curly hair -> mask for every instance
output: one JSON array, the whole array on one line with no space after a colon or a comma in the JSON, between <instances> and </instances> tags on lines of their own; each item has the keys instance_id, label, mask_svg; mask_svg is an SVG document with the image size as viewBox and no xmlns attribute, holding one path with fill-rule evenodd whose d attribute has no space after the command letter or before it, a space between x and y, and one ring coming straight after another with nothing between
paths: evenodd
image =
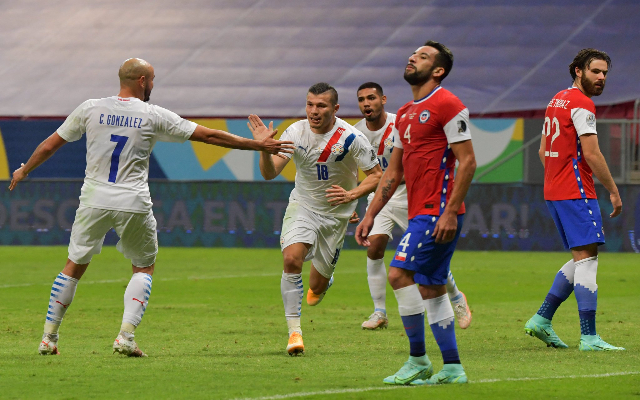
<instances>
[{"instance_id":1,"label":"curly hair","mask_svg":"<svg viewBox=\"0 0 640 400\"><path fill-rule=\"evenodd\" d=\"M579 52L575 57L573 61L569 66L569 71L572 78L575 82L577 76L575 70L577 68L584 70L589 67L590 63L594 60L604 60L607 64L608 68L611 68L611 60L608 54L602 51L596 49L590 48L586 48L579 51Z\"/></svg>"}]
</instances>

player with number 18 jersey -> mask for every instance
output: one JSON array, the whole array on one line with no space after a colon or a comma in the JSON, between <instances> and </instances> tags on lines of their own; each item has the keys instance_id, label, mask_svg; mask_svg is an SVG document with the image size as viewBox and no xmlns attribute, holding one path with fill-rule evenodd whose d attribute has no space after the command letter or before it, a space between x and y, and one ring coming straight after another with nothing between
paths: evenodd
<instances>
[{"instance_id":1,"label":"player with number 18 jersey","mask_svg":"<svg viewBox=\"0 0 640 400\"><path fill-rule=\"evenodd\" d=\"M281 238L282 251L293 243L314 243L307 255L305 261L313 260L313 267L326 278L332 277L343 243L349 218L357 206L357 202L335 205L329 203L326 196L328 189L335 185L350 191L357 186L358 167L364 171L370 170L378 164L376 156L369 142L362 133L340 118L336 118L333 129L323 134L313 133L308 120L301 120L291 125L281 136L281 140L293 141L295 148L293 155L283 154L287 158L292 157L296 167L295 186L290 195L289 203L284 216Z\"/></svg>"}]
</instances>

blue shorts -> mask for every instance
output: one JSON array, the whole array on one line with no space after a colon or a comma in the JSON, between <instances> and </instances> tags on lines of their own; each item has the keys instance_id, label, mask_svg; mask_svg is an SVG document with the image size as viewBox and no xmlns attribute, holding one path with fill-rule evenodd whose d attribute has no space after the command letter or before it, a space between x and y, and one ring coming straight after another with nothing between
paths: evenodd
<instances>
[{"instance_id":1,"label":"blue shorts","mask_svg":"<svg viewBox=\"0 0 640 400\"><path fill-rule=\"evenodd\" d=\"M605 243L604 233L600 211L597 199L574 199L572 200L546 201L547 206L563 241L564 247L568 249L595 243L600 245Z\"/></svg>"},{"instance_id":2,"label":"blue shorts","mask_svg":"<svg viewBox=\"0 0 640 400\"><path fill-rule=\"evenodd\" d=\"M464 215L458 215L457 220L458 224L456 234L452 242L441 244L435 243L435 239L432 235L439 217L427 215L420 215L409 220L409 225L389 266L415 271L414 280L417 284L428 285L446 285L451 259L461 231Z\"/></svg>"}]
</instances>

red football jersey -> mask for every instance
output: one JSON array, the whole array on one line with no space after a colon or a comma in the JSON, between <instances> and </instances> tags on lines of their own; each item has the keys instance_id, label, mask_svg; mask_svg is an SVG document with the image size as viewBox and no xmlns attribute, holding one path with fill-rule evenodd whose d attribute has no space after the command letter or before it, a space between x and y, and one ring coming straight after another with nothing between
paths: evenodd
<instances>
[{"instance_id":1,"label":"red football jersey","mask_svg":"<svg viewBox=\"0 0 640 400\"><path fill-rule=\"evenodd\" d=\"M576 86L557 93L547 106L542 134L545 136L545 169L544 192L545 200L564 200L585 198L590 199L597 199L591 169L583 157L579 136L588 133L596 134L595 106L592 100L581 92Z\"/></svg>"},{"instance_id":2,"label":"red football jersey","mask_svg":"<svg viewBox=\"0 0 640 400\"><path fill-rule=\"evenodd\" d=\"M454 172L456 159L448 144L472 139L469 130L469 111L458 98L446 89L438 86L425 98L410 102L401 107L397 113L394 146L403 149L403 167L408 195L409 219L419 215L441 215L445 208L454 186ZM457 214L465 213L464 202Z\"/></svg>"}]
</instances>

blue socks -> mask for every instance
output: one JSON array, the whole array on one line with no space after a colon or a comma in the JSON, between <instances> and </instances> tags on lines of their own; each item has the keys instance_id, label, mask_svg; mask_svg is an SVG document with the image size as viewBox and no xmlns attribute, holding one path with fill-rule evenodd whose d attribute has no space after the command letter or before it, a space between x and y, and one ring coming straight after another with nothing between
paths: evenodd
<instances>
[{"instance_id":1,"label":"blue socks","mask_svg":"<svg viewBox=\"0 0 640 400\"><path fill-rule=\"evenodd\" d=\"M596 279L598 260L597 256L578 261L576 265L574 292L578 304L578 308L580 319L581 335L596 335L595 317L597 306L597 288Z\"/></svg>"},{"instance_id":2,"label":"blue socks","mask_svg":"<svg viewBox=\"0 0 640 400\"><path fill-rule=\"evenodd\" d=\"M546 319L551 320L558 308L571 294L574 288L574 281L575 265L573 260L569 260L557 273L551 288L537 314Z\"/></svg>"},{"instance_id":3,"label":"blue socks","mask_svg":"<svg viewBox=\"0 0 640 400\"><path fill-rule=\"evenodd\" d=\"M424 302L430 327L442 354L444 364L460 364L460 360L458 351L454 325L454 313L448 295L446 294L436 298L424 300Z\"/></svg>"},{"instance_id":4,"label":"blue socks","mask_svg":"<svg viewBox=\"0 0 640 400\"><path fill-rule=\"evenodd\" d=\"M401 316L404 327L410 343L410 356L415 357L420 357L426 355L425 340L424 313L418 314L407 316Z\"/></svg>"}]
</instances>

